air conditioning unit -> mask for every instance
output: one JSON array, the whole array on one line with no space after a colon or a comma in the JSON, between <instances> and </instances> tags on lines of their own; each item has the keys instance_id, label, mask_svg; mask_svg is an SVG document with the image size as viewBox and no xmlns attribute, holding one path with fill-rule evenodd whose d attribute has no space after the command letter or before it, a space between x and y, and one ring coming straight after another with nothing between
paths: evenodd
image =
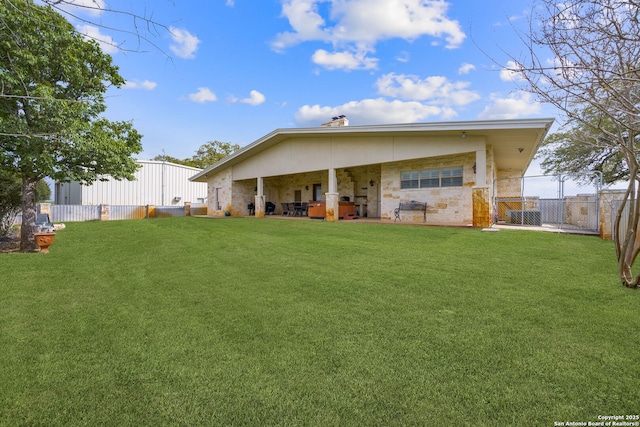
<instances>
[{"instance_id":1,"label":"air conditioning unit","mask_svg":"<svg viewBox=\"0 0 640 427\"><path fill-rule=\"evenodd\" d=\"M510 224L523 225L542 226L541 215L541 210L509 210L504 213L506 213L506 222Z\"/></svg>"}]
</instances>

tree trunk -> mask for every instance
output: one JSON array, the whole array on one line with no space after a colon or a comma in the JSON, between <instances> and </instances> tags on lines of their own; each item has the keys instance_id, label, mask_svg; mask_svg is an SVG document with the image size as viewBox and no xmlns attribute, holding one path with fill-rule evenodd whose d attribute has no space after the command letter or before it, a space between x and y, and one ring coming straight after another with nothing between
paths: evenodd
<instances>
[{"instance_id":1,"label":"tree trunk","mask_svg":"<svg viewBox=\"0 0 640 427\"><path fill-rule=\"evenodd\" d=\"M35 242L33 234L34 233L36 218L36 196L35 192L37 181L29 177L23 177L22 184L22 194L21 199L22 217L21 232L20 251L24 252L28 252L37 250L37 246Z\"/></svg>"},{"instance_id":2,"label":"tree trunk","mask_svg":"<svg viewBox=\"0 0 640 427\"><path fill-rule=\"evenodd\" d=\"M632 178L629 183L623 202L619 208L616 219L616 234L615 238L616 252L618 260L618 273L622 284L629 288L636 289L640 288L640 274L634 274L633 269L635 262L640 251L640 236L638 233L640 226L640 187L636 187L636 178L638 171L637 163L636 165L632 158L630 168L632 174ZM625 222L627 226L627 231L625 236L620 235L620 222ZM625 218L622 214L627 206L629 213Z\"/></svg>"}]
</instances>

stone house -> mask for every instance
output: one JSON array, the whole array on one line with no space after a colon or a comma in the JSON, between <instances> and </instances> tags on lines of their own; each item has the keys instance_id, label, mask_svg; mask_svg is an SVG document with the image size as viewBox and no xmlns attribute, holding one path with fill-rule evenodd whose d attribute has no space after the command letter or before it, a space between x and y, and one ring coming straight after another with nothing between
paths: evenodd
<instances>
[{"instance_id":1,"label":"stone house","mask_svg":"<svg viewBox=\"0 0 640 427\"><path fill-rule=\"evenodd\" d=\"M265 216L265 206L276 206L275 214L281 214L285 203L303 203L321 201L325 207L324 218L331 222L342 218L340 204L345 201L353 205L356 216L395 221L394 211L402 202L417 201L427 204L426 223L441 225L487 227L493 220L492 199L503 194L518 193L518 189L494 186L494 182L508 182L499 178L522 177L553 122L552 118L349 126L343 115L320 127L277 129L191 177L191 181L208 183L208 216L240 216L249 214L249 205L254 205L256 218ZM402 211L401 221L424 222L423 212Z\"/></svg>"}]
</instances>

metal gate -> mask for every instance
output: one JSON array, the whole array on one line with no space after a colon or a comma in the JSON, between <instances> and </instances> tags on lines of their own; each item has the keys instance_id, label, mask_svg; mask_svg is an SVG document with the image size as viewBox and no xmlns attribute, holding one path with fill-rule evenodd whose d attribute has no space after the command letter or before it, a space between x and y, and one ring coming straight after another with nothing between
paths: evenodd
<instances>
[{"instance_id":1,"label":"metal gate","mask_svg":"<svg viewBox=\"0 0 640 427\"><path fill-rule=\"evenodd\" d=\"M501 224L548 227L589 231L599 231L599 202L600 178L595 179L593 184L584 185L575 180L573 175L542 175L526 177L495 179L493 187L494 223Z\"/></svg>"}]
</instances>

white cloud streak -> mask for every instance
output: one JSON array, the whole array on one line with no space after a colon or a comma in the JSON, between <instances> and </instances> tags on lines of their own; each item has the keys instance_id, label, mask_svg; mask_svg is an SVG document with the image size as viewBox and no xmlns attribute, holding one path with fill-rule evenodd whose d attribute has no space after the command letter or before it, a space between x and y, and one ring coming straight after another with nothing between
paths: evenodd
<instances>
[{"instance_id":1,"label":"white cloud streak","mask_svg":"<svg viewBox=\"0 0 640 427\"><path fill-rule=\"evenodd\" d=\"M250 96L247 98L242 99L240 102L248 104L254 106L260 105L266 101L266 97L263 94L256 90L251 90L250 92Z\"/></svg>"},{"instance_id":2,"label":"white cloud streak","mask_svg":"<svg viewBox=\"0 0 640 427\"><path fill-rule=\"evenodd\" d=\"M282 16L287 18L292 30L278 34L270 46L277 51L283 51L292 46L309 41L319 41L332 44L336 50L333 54L322 50L316 51L314 62L330 69L371 69L376 60L372 58L363 59L367 54L375 51L375 45L380 41L397 38L411 41L427 35L444 42L446 48L457 48L462 44L466 37L458 21L448 18L447 14L449 3L443 0L282 0ZM328 12L324 17L319 6L322 3L329 3Z\"/></svg>"},{"instance_id":3,"label":"white cloud streak","mask_svg":"<svg viewBox=\"0 0 640 427\"><path fill-rule=\"evenodd\" d=\"M295 119L298 124L306 126L316 126L337 115L344 114L348 117L352 124L409 123L424 121L430 118L450 119L456 116L456 112L450 108L426 105L416 101L407 102L398 100L389 101L383 98L367 99L359 101L353 101L337 106L306 105L300 108L295 115Z\"/></svg>"},{"instance_id":4,"label":"white cloud streak","mask_svg":"<svg viewBox=\"0 0 640 427\"><path fill-rule=\"evenodd\" d=\"M433 104L445 106L463 106L480 99L480 95L474 91L469 90L470 82L450 82L445 76L432 76L422 79L413 75L406 75L390 73L380 77L376 83L378 91L381 95L408 100L421 101L427 101Z\"/></svg>"},{"instance_id":5,"label":"white cloud streak","mask_svg":"<svg viewBox=\"0 0 640 427\"><path fill-rule=\"evenodd\" d=\"M334 70L341 69L346 70L369 69L373 69L377 68L378 59L366 57L366 52L358 52L354 53L345 51L341 52L330 53L323 49L319 49L312 55L312 61L316 64L324 67L330 70Z\"/></svg>"},{"instance_id":6,"label":"white cloud streak","mask_svg":"<svg viewBox=\"0 0 640 427\"><path fill-rule=\"evenodd\" d=\"M480 114L478 119L514 119L539 114L541 111L541 104L533 99L532 94L523 91L519 91L505 98L497 94L491 94L491 102Z\"/></svg>"},{"instance_id":7,"label":"white cloud streak","mask_svg":"<svg viewBox=\"0 0 640 427\"><path fill-rule=\"evenodd\" d=\"M193 35L187 30L174 27L169 28L171 34L172 42L169 47L172 52L177 56L184 59L191 59L195 58L195 53L200 43L201 42L197 36Z\"/></svg>"},{"instance_id":8,"label":"white cloud streak","mask_svg":"<svg viewBox=\"0 0 640 427\"><path fill-rule=\"evenodd\" d=\"M458 70L458 74L464 75L462 74L468 74L476 69L476 66L472 64L468 63L463 63Z\"/></svg>"},{"instance_id":9,"label":"white cloud streak","mask_svg":"<svg viewBox=\"0 0 640 427\"><path fill-rule=\"evenodd\" d=\"M80 12L92 16L99 16L106 9L106 5L104 0L67 0L63 3L57 4L56 6L65 11L74 14Z\"/></svg>"},{"instance_id":10,"label":"white cloud streak","mask_svg":"<svg viewBox=\"0 0 640 427\"><path fill-rule=\"evenodd\" d=\"M199 87L197 92L188 95L188 99L194 102L199 103L213 102L217 100L217 96L207 87Z\"/></svg>"},{"instance_id":11,"label":"white cloud streak","mask_svg":"<svg viewBox=\"0 0 640 427\"><path fill-rule=\"evenodd\" d=\"M521 68L516 62L509 60L507 64L500 72L500 80L508 82L513 82L522 81L524 78L521 72L519 71Z\"/></svg>"},{"instance_id":12,"label":"white cloud streak","mask_svg":"<svg viewBox=\"0 0 640 427\"><path fill-rule=\"evenodd\" d=\"M143 80L145 81L127 81L123 87L125 89L130 89L149 90L149 91L154 89L157 87L157 83L147 80Z\"/></svg>"},{"instance_id":13,"label":"white cloud streak","mask_svg":"<svg viewBox=\"0 0 640 427\"><path fill-rule=\"evenodd\" d=\"M100 32L100 28L94 26L88 25L77 25L76 30L81 34L85 36L85 38L94 40L98 43L100 47L103 52L109 54L113 54L118 53L119 49L117 44L111 36L104 34Z\"/></svg>"}]
</instances>

